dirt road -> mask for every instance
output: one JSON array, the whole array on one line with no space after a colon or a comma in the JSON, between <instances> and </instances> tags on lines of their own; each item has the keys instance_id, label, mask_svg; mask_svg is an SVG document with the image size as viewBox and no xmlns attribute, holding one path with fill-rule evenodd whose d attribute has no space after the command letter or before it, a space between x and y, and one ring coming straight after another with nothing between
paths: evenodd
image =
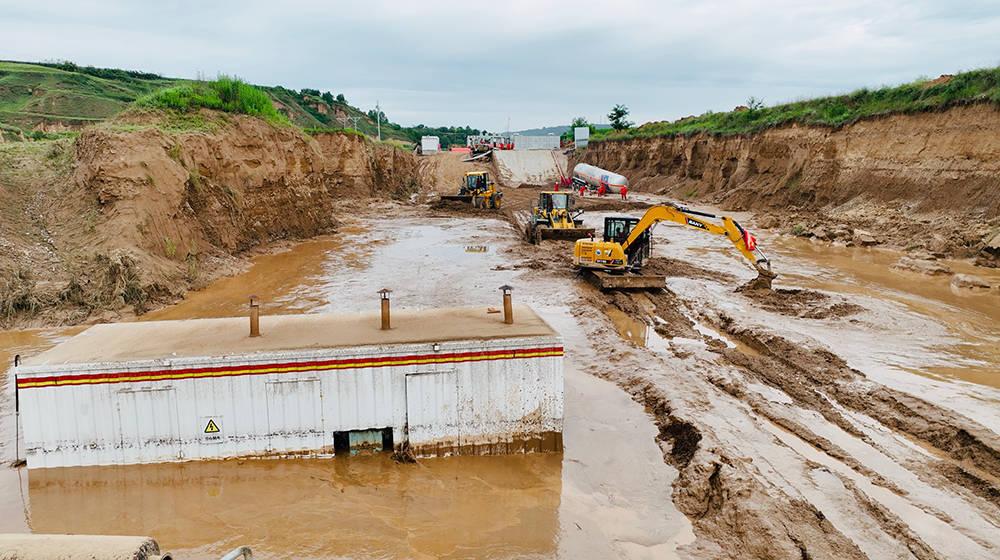
<instances>
[{"instance_id":1,"label":"dirt road","mask_svg":"<svg viewBox=\"0 0 1000 560\"><path fill-rule=\"evenodd\" d=\"M387 203L346 224L338 239L320 238L259 259L246 273L216 283L151 319L240 314L248 293L261 295L269 312L367 309L376 304L374 289L391 287L398 306L497 305L500 284L512 283L516 301L533 305L564 336L567 348L565 453L560 460L547 456L429 460L411 468L370 458L317 462L211 463L30 473L5 468L0 481L5 504L0 530L152 533L165 547L192 557L209 557L240 543L274 556L550 557L707 558L992 558L1000 548L998 495L1000 463L996 293L957 294L888 267L894 256L866 249L830 249L789 239L762 239L781 275L772 294L735 291L753 275L724 242L680 228L658 227L652 265L670 276L662 294L601 294L570 272L567 245L546 241L534 253L507 221L461 210L424 209ZM64 331L5 332L4 336L23 354L52 344ZM11 441L8 383L2 434ZM527 189L511 198L524 204L535 196ZM596 226L602 214L595 209L586 218ZM331 518L343 531L327 531ZM156 507L124 507L139 501ZM236 513L231 500L246 505Z\"/></svg>"}]
</instances>

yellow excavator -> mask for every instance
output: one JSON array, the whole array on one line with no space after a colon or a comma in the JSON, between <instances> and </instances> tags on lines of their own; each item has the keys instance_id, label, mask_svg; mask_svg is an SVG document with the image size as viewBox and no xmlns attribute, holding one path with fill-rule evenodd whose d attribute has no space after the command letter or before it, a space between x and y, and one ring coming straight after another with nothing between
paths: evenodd
<instances>
[{"instance_id":1,"label":"yellow excavator","mask_svg":"<svg viewBox=\"0 0 1000 560\"><path fill-rule=\"evenodd\" d=\"M441 201L458 201L472 204L476 208L500 209L502 203L503 193L496 188L496 184L490 178L488 171L472 171L466 172L457 195L441 195Z\"/></svg>"},{"instance_id":2,"label":"yellow excavator","mask_svg":"<svg viewBox=\"0 0 1000 560\"><path fill-rule=\"evenodd\" d=\"M526 233L529 241L536 244L544 239L574 240L586 237L592 237L595 232L594 228L587 228L583 226L582 215L583 209L574 209L574 196L571 192L549 191L540 191L538 203L533 209Z\"/></svg>"},{"instance_id":3,"label":"yellow excavator","mask_svg":"<svg viewBox=\"0 0 1000 560\"><path fill-rule=\"evenodd\" d=\"M678 205L668 204L650 208L641 218L626 216L609 216L605 218L603 239L599 241L591 239L579 239L574 246L573 265L587 273L590 280L601 289L655 289L664 287L665 277L641 274L641 269L644 259L650 255L652 226L662 221L667 221L726 237L758 272L758 281L769 287L771 282L777 275L771 271L770 262L757 245L755 237L729 216L721 216L692 210ZM719 220L720 224L708 220Z\"/></svg>"}]
</instances>

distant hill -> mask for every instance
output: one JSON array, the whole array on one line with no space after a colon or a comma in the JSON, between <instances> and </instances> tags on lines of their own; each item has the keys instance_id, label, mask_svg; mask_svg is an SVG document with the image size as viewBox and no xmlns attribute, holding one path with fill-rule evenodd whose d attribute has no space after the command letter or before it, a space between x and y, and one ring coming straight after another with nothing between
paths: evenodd
<instances>
[{"instance_id":1,"label":"distant hill","mask_svg":"<svg viewBox=\"0 0 1000 560\"><path fill-rule=\"evenodd\" d=\"M87 125L108 119L123 111L138 98L159 90L180 85L192 81L136 71L79 66L70 62L34 63L0 60L0 139L38 138L75 131ZM304 129L354 128L367 135L375 137L378 129L374 111L366 112L352 105L342 96L310 89L296 91L279 86L257 86L270 95L277 109L296 125ZM438 135L443 145L464 144L466 135L478 134L478 130L465 127L405 127L388 121L383 113L381 130L383 139L417 143L421 135Z\"/></svg>"},{"instance_id":2,"label":"distant hill","mask_svg":"<svg viewBox=\"0 0 1000 560\"><path fill-rule=\"evenodd\" d=\"M544 135L560 135L564 134L570 130L570 128L567 124L566 126L554 126L539 128L528 129L512 132L512 134L518 134L527 136ZM612 127L607 124L596 124L595 127L599 129L609 129Z\"/></svg>"},{"instance_id":3,"label":"distant hill","mask_svg":"<svg viewBox=\"0 0 1000 560\"><path fill-rule=\"evenodd\" d=\"M52 131L73 129L106 119L122 111L138 97L158 89L175 85L177 81L149 74L124 72L96 69L92 72L61 68L54 65L31 64L0 61L0 125L8 131ZM100 70L107 71L102 77Z\"/></svg>"}]
</instances>

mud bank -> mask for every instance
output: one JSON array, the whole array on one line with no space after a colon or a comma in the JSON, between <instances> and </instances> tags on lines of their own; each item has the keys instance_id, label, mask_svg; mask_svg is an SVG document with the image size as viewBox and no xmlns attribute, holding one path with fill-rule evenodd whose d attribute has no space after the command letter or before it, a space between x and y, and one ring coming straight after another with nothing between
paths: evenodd
<instances>
[{"instance_id":1,"label":"mud bank","mask_svg":"<svg viewBox=\"0 0 1000 560\"><path fill-rule=\"evenodd\" d=\"M202 112L196 128L179 130L163 115L135 115L84 130L76 140L6 145L0 151L4 219L0 231L0 268L6 281L0 284L0 324L46 324L79 322L106 311L140 314L242 265L241 253L278 240L307 238L335 229L339 216L350 213L374 198L407 198L421 186L415 156L356 135L324 134L312 137L290 127L277 127L255 118Z\"/></svg>"},{"instance_id":2,"label":"mud bank","mask_svg":"<svg viewBox=\"0 0 1000 560\"><path fill-rule=\"evenodd\" d=\"M982 250L1000 228L1000 191L995 187L1000 177L1000 109L986 103L952 108L944 111L866 119L838 128L797 126L781 126L755 134L725 137L701 135L595 142L573 159L627 175L634 190L665 194L674 198L709 202L730 210L754 210L763 226L806 233L823 230L822 236L835 229L858 230L872 236L871 243L887 243L906 248L919 247L934 252L961 257L983 256L984 263L996 263L995 255ZM843 241L852 241L850 232Z\"/></svg>"}]
</instances>

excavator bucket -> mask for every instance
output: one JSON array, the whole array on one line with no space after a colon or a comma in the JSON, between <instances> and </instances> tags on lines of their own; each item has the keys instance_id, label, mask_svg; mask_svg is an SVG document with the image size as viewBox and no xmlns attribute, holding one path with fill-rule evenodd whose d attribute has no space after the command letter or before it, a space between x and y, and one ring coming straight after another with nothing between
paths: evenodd
<instances>
[{"instance_id":1,"label":"excavator bucket","mask_svg":"<svg viewBox=\"0 0 1000 560\"><path fill-rule=\"evenodd\" d=\"M529 236L531 242L536 243L542 240L550 239L555 240L565 240L572 241L593 236L595 232L594 228L575 227L573 228L553 228L548 226L540 225L531 229Z\"/></svg>"}]
</instances>

